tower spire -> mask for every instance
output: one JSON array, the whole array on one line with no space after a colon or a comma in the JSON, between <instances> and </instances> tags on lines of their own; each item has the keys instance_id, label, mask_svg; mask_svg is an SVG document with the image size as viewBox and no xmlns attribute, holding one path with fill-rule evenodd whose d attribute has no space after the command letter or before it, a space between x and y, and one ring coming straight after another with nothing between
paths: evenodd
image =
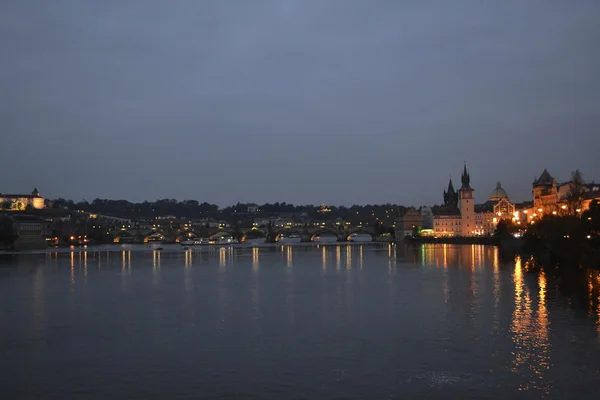
<instances>
[{"instance_id":1,"label":"tower spire","mask_svg":"<svg viewBox=\"0 0 600 400\"><path fill-rule=\"evenodd\" d=\"M462 185L461 190L472 190L470 186L470 176L467 169L466 162L465 160L465 162L463 172L461 177L461 181Z\"/></svg>"}]
</instances>

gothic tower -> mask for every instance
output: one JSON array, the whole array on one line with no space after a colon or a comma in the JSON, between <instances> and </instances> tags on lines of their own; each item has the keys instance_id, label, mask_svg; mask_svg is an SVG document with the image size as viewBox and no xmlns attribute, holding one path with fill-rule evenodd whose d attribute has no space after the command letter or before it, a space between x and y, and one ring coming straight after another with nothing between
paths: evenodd
<instances>
[{"instance_id":1,"label":"gothic tower","mask_svg":"<svg viewBox=\"0 0 600 400\"><path fill-rule=\"evenodd\" d=\"M465 163L461 179L462 185L458 192L459 202L459 207L461 215L461 236L472 236L475 229L475 222L474 199L473 195L474 189L470 187L470 176L467 170L466 164Z\"/></svg>"},{"instance_id":2,"label":"gothic tower","mask_svg":"<svg viewBox=\"0 0 600 400\"><path fill-rule=\"evenodd\" d=\"M443 197L444 201L444 206L453 208L457 208L458 206L458 194L459 193L455 192L451 178L450 178L447 191L444 191Z\"/></svg>"}]
</instances>

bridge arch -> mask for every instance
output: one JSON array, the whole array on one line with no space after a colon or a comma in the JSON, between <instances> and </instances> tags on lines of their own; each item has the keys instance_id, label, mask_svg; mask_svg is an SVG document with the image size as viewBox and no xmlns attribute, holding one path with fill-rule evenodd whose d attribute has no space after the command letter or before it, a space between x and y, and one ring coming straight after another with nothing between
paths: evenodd
<instances>
[{"instance_id":1,"label":"bridge arch","mask_svg":"<svg viewBox=\"0 0 600 400\"><path fill-rule=\"evenodd\" d=\"M178 243L182 241L183 240L196 240L198 239L198 235L195 233L190 231L188 232L183 232L176 236L176 242Z\"/></svg>"},{"instance_id":2,"label":"bridge arch","mask_svg":"<svg viewBox=\"0 0 600 400\"><path fill-rule=\"evenodd\" d=\"M276 232L274 236L274 241L277 242L281 239L289 235L302 236L302 234L300 231L291 229L284 229L286 230L281 230Z\"/></svg>"},{"instance_id":3,"label":"bridge arch","mask_svg":"<svg viewBox=\"0 0 600 400\"><path fill-rule=\"evenodd\" d=\"M345 235L345 240L348 241L369 242L373 240L373 234L367 230L362 228L360 228L352 230Z\"/></svg>"},{"instance_id":4,"label":"bridge arch","mask_svg":"<svg viewBox=\"0 0 600 400\"><path fill-rule=\"evenodd\" d=\"M321 229L313 234L310 238L311 241L325 241L330 242L337 241L338 237L338 233L330 229Z\"/></svg>"},{"instance_id":5,"label":"bridge arch","mask_svg":"<svg viewBox=\"0 0 600 400\"><path fill-rule=\"evenodd\" d=\"M260 230L256 228L252 228L252 229L246 232L242 237L240 241L241 243L246 242L246 240L259 239L267 239L267 234Z\"/></svg>"},{"instance_id":6,"label":"bridge arch","mask_svg":"<svg viewBox=\"0 0 600 400\"><path fill-rule=\"evenodd\" d=\"M155 231L145 236L144 240L145 244L146 242L155 241L163 241L165 240L165 236L162 232L158 231Z\"/></svg>"}]
</instances>

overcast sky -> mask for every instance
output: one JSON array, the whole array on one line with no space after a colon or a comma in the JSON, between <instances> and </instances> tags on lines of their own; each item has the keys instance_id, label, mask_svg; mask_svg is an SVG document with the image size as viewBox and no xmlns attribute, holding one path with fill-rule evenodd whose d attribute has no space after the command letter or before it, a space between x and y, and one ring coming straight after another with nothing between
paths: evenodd
<instances>
[{"instance_id":1,"label":"overcast sky","mask_svg":"<svg viewBox=\"0 0 600 400\"><path fill-rule=\"evenodd\" d=\"M92 200L97 197L139 201L161 198L194 199L225 205L237 202L273 202L346 204L393 203L412 205L440 203L450 174L458 187L463 163L467 160L477 201L485 201L499 180L514 201L531 199L531 181L546 168L560 181L568 179L571 171L580 167L586 179L600 181L600 0L407 1L295 0L250 1L166 0L115 1L2 0L0 8L0 193L29 192L36 186L44 196Z\"/></svg>"}]
</instances>

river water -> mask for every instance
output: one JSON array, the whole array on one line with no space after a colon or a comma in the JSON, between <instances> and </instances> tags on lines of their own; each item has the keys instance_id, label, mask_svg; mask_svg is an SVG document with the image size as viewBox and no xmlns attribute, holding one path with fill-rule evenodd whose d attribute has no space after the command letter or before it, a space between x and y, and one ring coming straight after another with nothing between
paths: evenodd
<instances>
[{"instance_id":1,"label":"river water","mask_svg":"<svg viewBox=\"0 0 600 400\"><path fill-rule=\"evenodd\" d=\"M502 261L495 247L436 245L411 247L380 245L282 246L258 248L186 249L167 246L160 252L141 246L93 248L82 250L0 256L0 386L3 399L192 399L540 399L597 399L600 392L600 274L583 271L569 283L549 272L530 272L530 262L521 259Z\"/></svg>"}]
</instances>

